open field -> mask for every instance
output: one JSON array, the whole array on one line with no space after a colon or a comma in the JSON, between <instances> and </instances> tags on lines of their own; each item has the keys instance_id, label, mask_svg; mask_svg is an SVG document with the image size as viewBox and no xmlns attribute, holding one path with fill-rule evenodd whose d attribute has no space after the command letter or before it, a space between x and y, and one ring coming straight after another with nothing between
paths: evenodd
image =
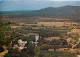
<instances>
[{"instance_id":1,"label":"open field","mask_svg":"<svg viewBox=\"0 0 80 57\"><path fill-rule=\"evenodd\" d=\"M23 25L30 26L40 26L53 27L69 27L78 25L78 23L76 22L37 22L37 24L25 24Z\"/></svg>"}]
</instances>

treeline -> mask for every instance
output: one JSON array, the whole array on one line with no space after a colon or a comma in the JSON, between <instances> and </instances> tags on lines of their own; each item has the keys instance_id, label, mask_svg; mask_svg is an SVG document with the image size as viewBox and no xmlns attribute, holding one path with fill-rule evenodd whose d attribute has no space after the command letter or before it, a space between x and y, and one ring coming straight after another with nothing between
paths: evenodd
<instances>
[{"instance_id":1,"label":"treeline","mask_svg":"<svg viewBox=\"0 0 80 57\"><path fill-rule=\"evenodd\" d=\"M8 50L10 51L3 57L34 57L35 56L35 52L34 48L35 50L35 45L34 45L30 43L28 44L27 45L27 50L26 48L22 50L21 49L21 53L17 48L15 49L9 48Z\"/></svg>"},{"instance_id":2,"label":"treeline","mask_svg":"<svg viewBox=\"0 0 80 57\"><path fill-rule=\"evenodd\" d=\"M43 32L39 32L39 35L43 38L49 37L53 37L60 36L60 33L57 31L50 32L46 32L42 31Z\"/></svg>"},{"instance_id":3,"label":"treeline","mask_svg":"<svg viewBox=\"0 0 80 57\"><path fill-rule=\"evenodd\" d=\"M70 44L69 46L66 40L64 39L55 39L51 41L42 39L40 37L39 41L38 45L39 45L41 50L55 49L54 50L56 51L56 49L61 48L71 48Z\"/></svg>"},{"instance_id":4,"label":"treeline","mask_svg":"<svg viewBox=\"0 0 80 57\"><path fill-rule=\"evenodd\" d=\"M73 53L71 53L66 51L62 52L64 51L55 51L57 52L54 51L50 52L48 51L40 50L40 47L37 46L36 48L35 45L30 43L29 43L27 49L23 49L21 52L17 49L9 49L9 52L3 57L50 57L48 56L53 57L75 57L77 56Z\"/></svg>"}]
</instances>

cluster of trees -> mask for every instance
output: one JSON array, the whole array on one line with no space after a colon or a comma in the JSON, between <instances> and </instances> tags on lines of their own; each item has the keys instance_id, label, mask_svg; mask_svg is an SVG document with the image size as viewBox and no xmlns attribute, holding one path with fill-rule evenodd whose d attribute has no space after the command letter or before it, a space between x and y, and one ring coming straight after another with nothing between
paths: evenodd
<instances>
[{"instance_id":1,"label":"cluster of trees","mask_svg":"<svg viewBox=\"0 0 80 57\"><path fill-rule=\"evenodd\" d=\"M3 39L5 39L5 35L3 31L2 33L2 23L0 23L0 52L3 52L4 50L3 45L5 44L5 40Z\"/></svg>"},{"instance_id":2,"label":"cluster of trees","mask_svg":"<svg viewBox=\"0 0 80 57\"><path fill-rule=\"evenodd\" d=\"M6 30L6 31L2 28L5 27L5 30L7 28L9 24L1 23L0 24L0 52L4 51L3 45L4 46L5 44L6 46L10 46L11 41L15 38L19 38L17 39L21 38L21 35L20 34L13 31L10 32ZM15 40L15 42L16 42L16 41Z\"/></svg>"},{"instance_id":3,"label":"cluster of trees","mask_svg":"<svg viewBox=\"0 0 80 57\"><path fill-rule=\"evenodd\" d=\"M18 40L23 38L23 35L19 33L13 32L11 35L10 39L12 42L12 46L18 43Z\"/></svg>"},{"instance_id":4,"label":"cluster of trees","mask_svg":"<svg viewBox=\"0 0 80 57\"><path fill-rule=\"evenodd\" d=\"M30 43L29 42L27 49L26 48L21 51L21 52L17 49L11 49L10 47L9 52L3 57L75 57L77 56L73 53L72 53L65 51L64 52L60 51L54 51L50 52L45 50L44 52L44 50L40 50L40 47L39 46L35 47L35 45Z\"/></svg>"},{"instance_id":5,"label":"cluster of trees","mask_svg":"<svg viewBox=\"0 0 80 57\"><path fill-rule=\"evenodd\" d=\"M46 29L31 29L31 27L27 27L25 28L21 28L23 29L22 33L37 33L43 38L50 37L61 36L61 34L64 32L60 31L62 32L58 31L54 31Z\"/></svg>"},{"instance_id":6,"label":"cluster of trees","mask_svg":"<svg viewBox=\"0 0 80 57\"><path fill-rule=\"evenodd\" d=\"M11 41L14 43L12 44L17 44L17 40L22 38L22 35L13 31L11 32L6 32L2 31L1 33L0 31L0 44L3 45L10 46Z\"/></svg>"},{"instance_id":7,"label":"cluster of trees","mask_svg":"<svg viewBox=\"0 0 80 57\"><path fill-rule=\"evenodd\" d=\"M70 46L67 44L67 41L65 39L55 39L51 41L48 41L48 40L41 40L41 39L39 40L39 44L41 46L41 50L55 49L54 50L59 48L70 48ZM45 46L42 46L42 45L45 45ZM46 45L45 44L46 44Z\"/></svg>"},{"instance_id":8,"label":"cluster of trees","mask_svg":"<svg viewBox=\"0 0 80 57\"><path fill-rule=\"evenodd\" d=\"M34 38L36 37L33 35L31 35L27 37L27 42L34 41L36 40ZM26 38L25 37L25 39L26 39Z\"/></svg>"},{"instance_id":9,"label":"cluster of trees","mask_svg":"<svg viewBox=\"0 0 80 57\"><path fill-rule=\"evenodd\" d=\"M60 36L61 34L57 31L53 31L43 30L39 30L41 31L37 33L43 38L50 37Z\"/></svg>"},{"instance_id":10,"label":"cluster of trees","mask_svg":"<svg viewBox=\"0 0 80 57\"><path fill-rule=\"evenodd\" d=\"M6 53L4 57L19 57L20 55L20 51L19 53L18 49L14 49L10 48L11 49L7 49L9 50L8 53Z\"/></svg>"},{"instance_id":11,"label":"cluster of trees","mask_svg":"<svg viewBox=\"0 0 80 57\"><path fill-rule=\"evenodd\" d=\"M13 48L7 49L10 51L3 57L34 57L35 55L35 45L34 45L30 43L27 45L28 47L23 49L22 51L21 49L21 53L17 48L15 49L11 49Z\"/></svg>"},{"instance_id":12,"label":"cluster of trees","mask_svg":"<svg viewBox=\"0 0 80 57\"><path fill-rule=\"evenodd\" d=\"M67 45L67 41L64 39L53 39L52 41L46 40L44 40L45 45L46 44L53 45Z\"/></svg>"},{"instance_id":13,"label":"cluster of trees","mask_svg":"<svg viewBox=\"0 0 80 57\"><path fill-rule=\"evenodd\" d=\"M51 40L46 40L43 38L41 38L37 41L39 41L39 44L43 44L52 45L67 45L67 40L65 39L54 39L50 41Z\"/></svg>"},{"instance_id":14,"label":"cluster of trees","mask_svg":"<svg viewBox=\"0 0 80 57\"><path fill-rule=\"evenodd\" d=\"M11 37L9 36L11 36L11 32L10 32L5 29L10 29L8 28L7 28L9 24L4 23L0 23L0 45L4 45L8 46L10 42ZM6 31L5 32L5 30L6 30Z\"/></svg>"},{"instance_id":15,"label":"cluster of trees","mask_svg":"<svg viewBox=\"0 0 80 57\"><path fill-rule=\"evenodd\" d=\"M39 56L36 57L78 57L73 53L72 53L64 51L65 52L59 51L53 52L45 51L41 51L39 55Z\"/></svg>"}]
</instances>

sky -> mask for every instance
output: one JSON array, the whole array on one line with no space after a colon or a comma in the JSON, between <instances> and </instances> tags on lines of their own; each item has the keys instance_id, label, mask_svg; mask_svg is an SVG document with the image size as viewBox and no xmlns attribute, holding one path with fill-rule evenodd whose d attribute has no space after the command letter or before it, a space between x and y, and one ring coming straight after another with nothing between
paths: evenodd
<instances>
[{"instance_id":1,"label":"sky","mask_svg":"<svg viewBox=\"0 0 80 57\"><path fill-rule=\"evenodd\" d=\"M80 0L69 0L71 1L67 0L0 0L0 11L8 11L21 10L37 10L48 7L59 7L69 5L76 6L80 6Z\"/></svg>"}]
</instances>

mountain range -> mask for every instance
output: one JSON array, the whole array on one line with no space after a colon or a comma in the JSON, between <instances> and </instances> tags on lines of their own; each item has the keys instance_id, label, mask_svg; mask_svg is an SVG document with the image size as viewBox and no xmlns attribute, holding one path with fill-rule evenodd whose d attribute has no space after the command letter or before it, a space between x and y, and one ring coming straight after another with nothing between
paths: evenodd
<instances>
[{"instance_id":1,"label":"mountain range","mask_svg":"<svg viewBox=\"0 0 80 57\"><path fill-rule=\"evenodd\" d=\"M49 17L62 18L66 18L73 19L80 20L80 6L74 6L66 5L68 6L56 7L58 8L51 7L45 8L38 10L29 10L15 11L0 11L1 14L11 16L17 17L15 16L22 17L30 16L28 17L33 16L38 16L45 17Z\"/></svg>"}]
</instances>

